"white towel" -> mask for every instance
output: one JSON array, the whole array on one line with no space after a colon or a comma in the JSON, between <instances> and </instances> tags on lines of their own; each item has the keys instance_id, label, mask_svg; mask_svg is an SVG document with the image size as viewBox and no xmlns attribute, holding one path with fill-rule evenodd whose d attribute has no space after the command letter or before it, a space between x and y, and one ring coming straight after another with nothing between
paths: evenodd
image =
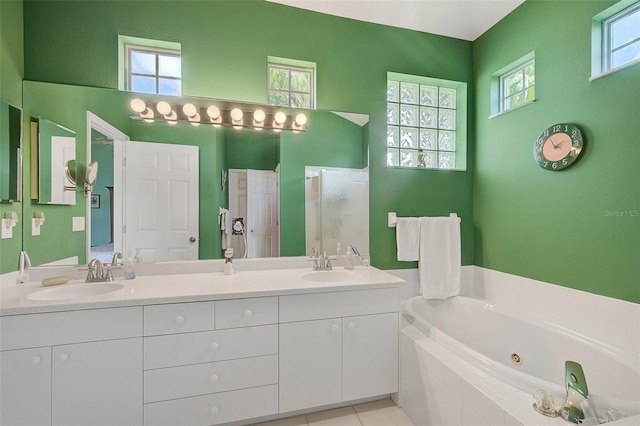
<instances>
[{"instance_id":1,"label":"white towel","mask_svg":"<svg viewBox=\"0 0 640 426\"><path fill-rule=\"evenodd\" d=\"M230 247L231 225L231 221L230 214L229 210L221 207L219 210L219 218L221 233L221 247L223 251Z\"/></svg>"},{"instance_id":2,"label":"white towel","mask_svg":"<svg viewBox=\"0 0 640 426\"><path fill-rule=\"evenodd\" d=\"M420 222L420 242L419 273L420 285L424 299L444 299L460 294L460 286L461 254L460 231L460 219L456 217L421 217Z\"/></svg>"},{"instance_id":3,"label":"white towel","mask_svg":"<svg viewBox=\"0 0 640 426\"><path fill-rule=\"evenodd\" d=\"M397 261L419 261L420 226L420 222L419 218L413 217L397 218L396 231L397 257Z\"/></svg>"}]
</instances>

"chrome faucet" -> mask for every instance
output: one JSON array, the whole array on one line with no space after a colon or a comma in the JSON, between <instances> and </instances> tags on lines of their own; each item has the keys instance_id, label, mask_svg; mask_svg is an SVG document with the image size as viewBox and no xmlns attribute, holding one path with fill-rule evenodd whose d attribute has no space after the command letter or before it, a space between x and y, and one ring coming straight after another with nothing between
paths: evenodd
<instances>
[{"instance_id":1,"label":"chrome faucet","mask_svg":"<svg viewBox=\"0 0 640 426\"><path fill-rule=\"evenodd\" d=\"M29 281L29 275L28 270L31 266L30 259L26 251L21 251L19 258L19 264L17 281L18 285Z\"/></svg>"},{"instance_id":2,"label":"chrome faucet","mask_svg":"<svg viewBox=\"0 0 640 426\"><path fill-rule=\"evenodd\" d=\"M332 270L331 260L335 260L337 258L333 257L327 256L326 251L319 254L315 246L312 250L312 255L309 259L314 261L312 269L315 271Z\"/></svg>"},{"instance_id":3,"label":"chrome faucet","mask_svg":"<svg viewBox=\"0 0 640 426\"><path fill-rule=\"evenodd\" d=\"M115 252L112 259L111 264L111 266L117 266L118 264L118 260L122 260L123 258L123 257L122 253L118 252Z\"/></svg>"},{"instance_id":4,"label":"chrome faucet","mask_svg":"<svg viewBox=\"0 0 640 426\"><path fill-rule=\"evenodd\" d=\"M114 259L111 265L103 265L99 259L92 259L88 264L88 274L85 282L89 283L92 282L109 282L114 280L112 270L118 268L116 259L114 254Z\"/></svg>"},{"instance_id":5,"label":"chrome faucet","mask_svg":"<svg viewBox=\"0 0 640 426\"><path fill-rule=\"evenodd\" d=\"M561 416L566 420L578 424L585 424L594 425L601 424L596 414L592 399L590 398L586 380L582 367L579 363L572 361L565 361L565 370L566 401L564 406L560 410Z\"/></svg>"}]
</instances>

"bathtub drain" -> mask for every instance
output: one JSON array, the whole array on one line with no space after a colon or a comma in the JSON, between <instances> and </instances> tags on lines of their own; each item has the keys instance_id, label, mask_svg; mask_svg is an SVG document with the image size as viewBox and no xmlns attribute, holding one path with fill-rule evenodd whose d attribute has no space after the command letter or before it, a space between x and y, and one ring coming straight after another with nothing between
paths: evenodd
<instances>
[{"instance_id":1,"label":"bathtub drain","mask_svg":"<svg viewBox=\"0 0 640 426\"><path fill-rule=\"evenodd\" d=\"M517 365L520 365L522 362L522 360L518 353L512 353L510 357L512 362Z\"/></svg>"}]
</instances>

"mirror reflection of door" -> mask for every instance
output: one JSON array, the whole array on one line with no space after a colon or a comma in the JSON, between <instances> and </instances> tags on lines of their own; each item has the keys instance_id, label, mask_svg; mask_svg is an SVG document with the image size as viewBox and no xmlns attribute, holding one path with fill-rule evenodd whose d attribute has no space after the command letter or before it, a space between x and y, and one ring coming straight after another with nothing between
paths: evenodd
<instances>
[{"instance_id":1,"label":"mirror reflection of door","mask_svg":"<svg viewBox=\"0 0 640 426\"><path fill-rule=\"evenodd\" d=\"M125 148L124 209L123 217L125 224L123 250L140 253L145 262L197 260L199 251L199 151L198 146L128 141Z\"/></svg>"},{"instance_id":2,"label":"mirror reflection of door","mask_svg":"<svg viewBox=\"0 0 640 426\"><path fill-rule=\"evenodd\" d=\"M244 225L244 231L231 236L231 245L234 249L234 257L247 257L251 258L262 257L279 257L279 237L280 233L278 207L279 195L277 182L278 178L277 172L265 170L238 170L230 169L229 174L229 210L232 220L242 218Z\"/></svg>"}]
</instances>

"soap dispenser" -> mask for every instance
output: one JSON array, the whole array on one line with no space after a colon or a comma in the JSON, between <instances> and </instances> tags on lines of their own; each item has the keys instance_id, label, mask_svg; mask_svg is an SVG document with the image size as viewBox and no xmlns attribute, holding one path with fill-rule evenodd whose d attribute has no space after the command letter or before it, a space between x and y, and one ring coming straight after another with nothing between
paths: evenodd
<instances>
[{"instance_id":1,"label":"soap dispenser","mask_svg":"<svg viewBox=\"0 0 640 426\"><path fill-rule=\"evenodd\" d=\"M130 249L127 253L127 257L125 261L124 269L124 273L125 279L133 279L136 277L134 263L134 258Z\"/></svg>"}]
</instances>

